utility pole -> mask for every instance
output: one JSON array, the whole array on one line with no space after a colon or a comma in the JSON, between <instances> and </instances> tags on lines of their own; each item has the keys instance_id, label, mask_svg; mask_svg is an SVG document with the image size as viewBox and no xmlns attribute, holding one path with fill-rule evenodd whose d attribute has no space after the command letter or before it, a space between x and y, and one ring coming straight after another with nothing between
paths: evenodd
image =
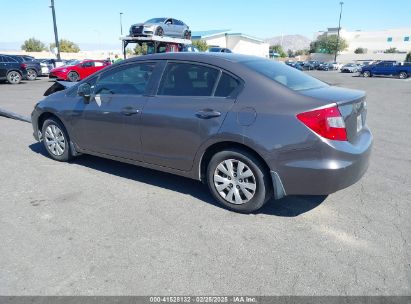
<instances>
[{"instance_id":1,"label":"utility pole","mask_svg":"<svg viewBox=\"0 0 411 304\"><path fill-rule=\"evenodd\" d=\"M344 2L340 2L340 9L339 22L337 36L336 50L335 51L334 62L336 62L338 52L339 44L340 35L341 23L342 9Z\"/></svg>"},{"instance_id":2,"label":"utility pole","mask_svg":"<svg viewBox=\"0 0 411 304\"><path fill-rule=\"evenodd\" d=\"M51 0L51 4L50 8L52 9L53 22L54 28L55 44L57 49L57 59L60 60L61 60L60 51L60 47L59 43L57 27L56 20L55 8L54 4L54 0Z\"/></svg>"},{"instance_id":3,"label":"utility pole","mask_svg":"<svg viewBox=\"0 0 411 304\"><path fill-rule=\"evenodd\" d=\"M122 21L122 17L123 13L122 12L118 13L120 14L120 23L121 37L123 34Z\"/></svg>"}]
</instances>

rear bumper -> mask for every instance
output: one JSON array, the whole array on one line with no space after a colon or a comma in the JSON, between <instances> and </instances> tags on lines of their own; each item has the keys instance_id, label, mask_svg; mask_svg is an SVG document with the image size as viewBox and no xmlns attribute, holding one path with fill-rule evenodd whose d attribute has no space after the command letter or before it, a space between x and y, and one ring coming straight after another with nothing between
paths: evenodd
<instances>
[{"instance_id":1,"label":"rear bumper","mask_svg":"<svg viewBox=\"0 0 411 304\"><path fill-rule=\"evenodd\" d=\"M372 135L368 129L362 132L355 145L345 142L327 141L322 143L321 156L313 158L292 160L281 164L278 168L277 172L286 195L327 195L333 193L350 186L357 182L365 173L368 167L371 153L373 140Z\"/></svg>"}]
</instances>

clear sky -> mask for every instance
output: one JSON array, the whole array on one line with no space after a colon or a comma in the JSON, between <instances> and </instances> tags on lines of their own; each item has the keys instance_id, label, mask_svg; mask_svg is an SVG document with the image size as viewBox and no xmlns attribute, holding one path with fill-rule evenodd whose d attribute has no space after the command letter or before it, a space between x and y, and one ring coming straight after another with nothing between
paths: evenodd
<instances>
[{"instance_id":1,"label":"clear sky","mask_svg":"<svg viewBox=\"0 0 411 304\"><path fill-rule=\"evenodd\" d=\"M266 38L283 34L302 34L311 39L316 31L338 26L339 0L222 0L154 0L55 0L59 36L81 44L87 43L96 44L117 44L120 33L119 12L123 12L123 31L127 32L130 25L154 17L174 17L187 23L193 31L220 29L229 29L262 38ZM50 4L50 0L0 0L0 42L21 42L33 36L48 44L54 40ZM411 0L344 0L342 27L351 30L366 30L411 27Z\"/></svg>"}]
</instances>

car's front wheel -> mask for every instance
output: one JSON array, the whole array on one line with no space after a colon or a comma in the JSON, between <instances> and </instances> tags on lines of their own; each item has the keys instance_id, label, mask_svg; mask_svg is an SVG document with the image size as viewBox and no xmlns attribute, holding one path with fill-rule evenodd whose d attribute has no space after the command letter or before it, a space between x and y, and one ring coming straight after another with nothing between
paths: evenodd
<instances>
[{"instance_id":1,"label":"car's front wheel","mask_svg":"<svg viewBox=\"0 0 411 304\"><path fill-rule=\"evenodd\" d=\"M159 27L156 29L155 35L157 36L161 36L161 38L164 34L164 32L163 28Z\"/></svg>"},{"instance_id":2,"label":"car's front wheel","mask_svg":"<svg viewBox=\"0 0 411 304\"><path fill-rule=\"evenodd\" d=\"M399 75L400 80L401 79L405 79L408 78L408 74L405 72L400 72Z\"/></svg>"},{"instance_id":3,"label":"car's front wheel","mask_svg":"<svg viewBox=\"0 0 411 304\"><path fill-rule=\"evenodd\" d=\"M27 80L32 81L34 81L37 77L38 76L37 72L33 69L28 69L27 72Z\"/></svg>"},{"instance_id":4,"label":"car's front wheel","mask_svg":"<svg viewBox=\"0 0 411 304\"><path fill-rule=\"evenodd\" d=\"M213 196L217 200L224 206L230 209L238 212L247 213L253 212L261 208L272 196L272 187L270 181L269 173L258 159L245 151L237 149L231 149L216 153L210 160L207 171L207 179L208 185Z\"/></svg>"},{"instance_id":5,"label":"car's front wheel","mask_svg":"<svg viewBox=\"0 0 411 304\"><path fill-rule=\"evenodd\" d=\"M70 73L69 71L68 77L67 75L68 80L72 82L76 82L79 81L80 78L78 73L73 71L71 71Z\"/></svg>"},{"instance_id":6,"label":"car's front wheel","mask_svg":"<svg viewBox=\"0 0 411 304\"><path fill-rule=\"evenodd\" d=\"M69 161L72 157L70 149L69 137L65 128L60 121L54 118L48 118L44 123L42 129L42 137L44 145L48 153L52 159L59 161Z\"/></svg>"}]
</instances>

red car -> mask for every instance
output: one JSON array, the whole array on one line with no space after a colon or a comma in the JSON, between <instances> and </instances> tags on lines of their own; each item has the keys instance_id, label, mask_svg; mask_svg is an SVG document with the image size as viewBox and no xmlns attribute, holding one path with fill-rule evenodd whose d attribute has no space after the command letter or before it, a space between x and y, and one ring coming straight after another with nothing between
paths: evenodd
<instances>
[{"instance_id":1,"label":"red car","mask_svg":"<svg viewBox=\"0 0 411 304\"><path fill-rule=\"evenodd\" d=\"M68 65L63 66L55 68L50 71L49 78L56 78L60 80L65 80L75 82L85 78L94 73L110 65L111 63L107 61L101 60L84 60L82 61L75 61Z\"/></svg>"}]
</instances>

